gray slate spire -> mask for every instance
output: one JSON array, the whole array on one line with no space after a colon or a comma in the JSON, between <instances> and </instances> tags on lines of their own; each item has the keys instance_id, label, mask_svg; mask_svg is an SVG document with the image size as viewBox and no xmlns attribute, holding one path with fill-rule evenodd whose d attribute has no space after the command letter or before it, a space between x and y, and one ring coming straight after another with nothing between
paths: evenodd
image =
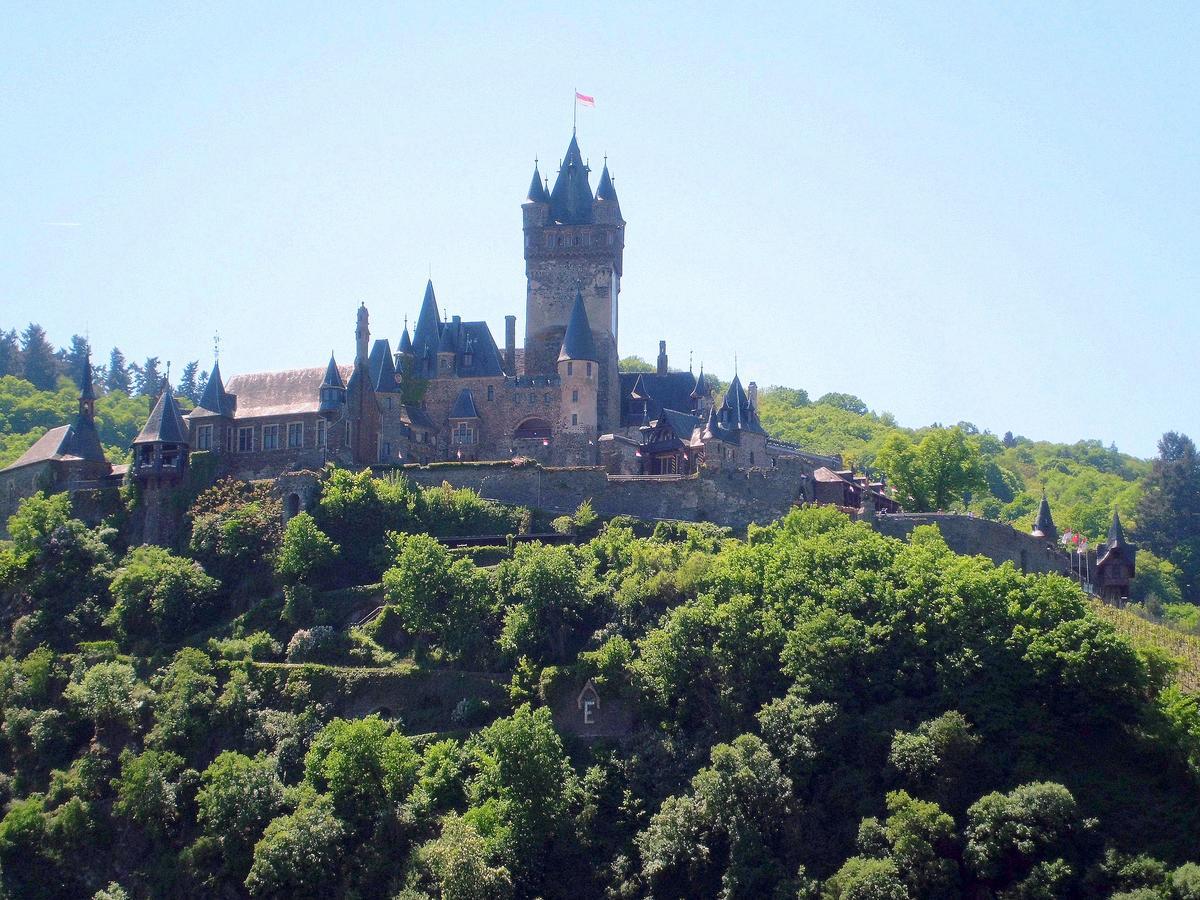
<instances>
[{"instance_id":1,"label":"gray slate spire","mask_svg":"<svg viewBox=\"0 0 1200 900\"><path fill-rule=\"evenodd\" d=\"M345 386L339 370L334 356L332 352L321 387L324 388L331 388L344 389Z\"/></svg>"},{"instance_id":2,"label":"gray slate spire","mask_svg":"<svg viewBox=\"0 0 1200 900\"><path fill-rule=\"evenodd\" d=\"M614 203L618 203L617 194L606 163L603 168L599 184L596 193L596 199L602 201Z\"/></svg>"},{"instance_id":3,"label":"gray slate spire","mask_svg":"<svg viewBox=\"0 0 1200 900\"><path fill-rule=\"evenodd\" d=\"M1126 546L1126 541L1120 520L1118 511L1114 508L1113 519L1108 531L1106 543L1108 549L1112 549Z\"/></svg>"},{"instance_id":4,"label":"gray slate spire","mask_svg":"<svg viewBox=\"0 0 1200 900\"><path fill-rule=\"evenodd\" d=\"M228 396L225 391L221 374L219 368L219 363L215 362L211 371L203 394L197 407L198 410L206 411L215 415L227 416L230 412Z\"/></svg>"},{"instance_id":5,"label":"gray slate spire","mask_svg":"<svg viewBox=\"0 0 1200 900\"><path fill-rule=\"evenodd\" d=\"M573 134L550 197L552 219L563 224L588 224L593 221L592 208L593 197L588 178L589 168L584 164L575 135Z\"/></svg>"},{"instance_id":6,"label":"gray slate spire","mask_svg":"<svg viewBox=\"0 0 1200 900\"><path fill-rule=\"evenodd\" d=\"M551 199L549 193L547 192L537 165L535 161L535 168L526 200L526 202L539 203L549 203Z\"/></svg>"},{"instance_id":7,"label":"gray slate spire","mask_svg":"<svg viewBox=\"0 0 1200 900\"><path fill-rule=\"evenodd\" d=\"M464 388L459 394L454 403L448 416L449 419L455 419L478 418L478 413L470 390Z\"/></svg>"},{"instance_id":8,"label":"gray slate spire","mask_svg":"<svg viewBox=\"0 0 1200 900\"><path fill-rule=\"evenodd\" d=\"M1033 529L1034 534L1038 534L1052 541L1057 540L1057 528L1052 518L1049 504L1044 492L1043 492L1038 512Z\"/></svg>"},{"instance_id":9,"label":"gray slate spire","mask_svg":"<svg viewBox=\"0 0 1200 900\"><path fill-rule=\"evenodd\" d=\"M585 305L579 290L577 290L573 308L567 325L561 350L558 358L559 362L570 360L581 360L598 361L599 357L596 350L593 336L587 316Z\"/></svg>"},{"instance_id":10,"label":"gray slate spire","mask_svg":"<svg viewBox=\"0 0 1200 900\"><path fill-rule=\"evenodd\" d=\"M399 343L398 352L404 354L411 353L413 349L412 341L406 323Z\"/></svg>"},{"instance_id":11,"label":"gray slate spire","mask_svg":"<svg viewBox=\"0 0 1200 900\"><path fill-rule=\"evenodd\" d=\"M169 384L165 385L150 415L138 436L133 441L134 445L149 443L184 444L188 443L187 430Z\"/></svg>"},{"instance_id":12,"label":"gray slate spire","mask_svg":"<svg viewBox=\"0 0 1200 900\"><path fill-rule=\"evenodd\" d=\"M426 354L436 352L440 342L441 326L433 285L431 279L427 284L413 337L413 349L418 356L424 358Z\"/></svg>"}]
</instances>

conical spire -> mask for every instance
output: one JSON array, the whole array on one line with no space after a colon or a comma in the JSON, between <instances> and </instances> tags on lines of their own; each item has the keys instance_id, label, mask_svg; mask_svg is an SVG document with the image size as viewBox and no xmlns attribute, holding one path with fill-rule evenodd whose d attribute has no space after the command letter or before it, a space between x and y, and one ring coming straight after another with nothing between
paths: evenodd
<instances>
[{"instance_id":1,"label":"conical spire","mask_svg":"<svg viewBox=\"0 0 1200 900\"><path fill-rule=\"evenodd\" d=\"M228 401L218 363L214 361L214 365L209 375L204 391L196 410L205 411L217 415L228 415Z\"/></svg>"},{"instance_id":2,"label":"conical spire","mask_svg":"<svg viewBox=\"0 0 1200 900\"><path fill-rule=\"evenodd\" d=\"M579 290L577 290L574 303L564 336L562 347L558 358L559 362L570 360L583 360L598 361L599 357L596 351L593 335L587 316L585 305Z\"/></svg>"},{"instance_id":3,"label":"conical spire","mask_svg":"<svg viewBox=\"0 0 1200 900\"><path fill-rule=\"evenodd\" d=\"M1107 534L1107 546L1110 550L1119 547L1125 546L1126 542L1118 511L1114 508L1113 519Z\"/></svg>"},{"instance_id":4,"label":"conical spire","mask_svg":"<svg viewBox=\"0 0 1200 900\"><path fill-rule=\"evenodd\" d=\"M187 444L187 430L169 383L164 383L164 387L150 415L138 436L133 441L134 445L149 443L180 444Z\"/></svg>"},{"instance_id":5,"label":"conical spire","mask_svg":"<svg viewBox=\"0 0 1200 900\"><path fill-rule=\"evenodd\" d=\"M406 354L411 353L413 349L412 341L406 323L399 343L398 353Z\"/></svg>"},{"instance_id":6,"label":"conical spire","mask_svg":"<svg viewBox=\"0 0 1200 900\"><path fill-rule=\"evenodd\" d=\"M538 203L549 203L551 198L545 187L536 160L535 167L527 197L525 202Z\"/></svg>"},{"instance_id":7,"label":"conical spire","mask_svg":"<svg viewBox=\"0 0 1200 900\"><path fill-rule=\"evenodd\" d=\"M92 366L90 360L90 350L82 362L80 377L81 388L79 397L80 401L85 400L95 401L97 397L94 386Z\"/></svg>"},{"instance_id":8,"label":"conical spire","mask_svg":"<svg viewBox=\"0 0 1200 900\"><path fill-rule=\"evenodd\" d=\"M715 405L709 408L706 424L701 439L708 440L712 439L718 434L719 428L716 415L716 408Z\"/></svg>"},{"instance_id":9,"label":"conical spire","mask_svg":"<svg viewBox=\"0 0 1200 900\"><path fill-rule=\"evenodd\" d=\"M596 199L602 201L614 203L618 203L617 194L606 163L603 168L596 194Z\"/></svg>"},{"instance_id":10,"label":"conical spire","mask_svg":"<svg viewBox=\"0 0 1200 900\"><path fill-rule=\"evenodd\" d=\"M702 365L693 390L690 396L693 400L697 400L709 397L711 394L711 389L705 376L703 366Z\"/></svg>"},{"instance_id":11,"label":"conical spire","mask_svg":"<svg viewBox=\"0 0 1200 900\"><path fill-rule=\"evenodd\" d=\"M740 377L735 373L724 398L723 409L727 414L730 427L742 429L747 423L749 401L740 381Z\"/></svg>"},{"instance_id":12,"label":"conical spire","mask_svg":"<svg viewBox=\"0 0 1200 900\"><path fill-rule=\"evenodd\" d=\"M441 326L437 303L431 279L427 284L413 337L413 348L418 356L423 357L428 353L436 352L440 342Z\"/></svg>"},{"instance_id":13,"label":"conical spire","mask_svg":"<svg viewBox=\"0 0 1200 900\"><path fill-rule=\"evenodd\" d=\"M589 224L592 220L592 207L593 197L588 179L589 169L584 163L574 134L573 134L550 197L551 209L551 216L555 221L566 224Z\"/></svg>"},{"instance_id":14,"label":"conical spire","mask_svg":"<svg viewBox=\"0 0 1200 900\"><path fill-rule=\"evenodd\" d=\"M321 388L331 388L344 389L344 383L332 351L331 356L326 370L323 382Z\"/></svg>"},{"instance_id":15,"label":"conical spire","mask_svg":"<svg viewBox=\"0 0 1200 900\"><path fill-rule=\"evenodd\" d=\"M634 399L639 400L646 400L651 399L645 387L642 374L639 374L635 380L630 396Z\"/></svg>"},{"instance_id":16,"label":"conical spire","mask_svg":"<svg viewBox=\"0 0 1200 900\"><path fill-rule=\"evenodd\" d=\"M1043 491L1038 513L1033 528L1033 534L1041 536L1053 541L1057 538L1057 529L1053 521L1049 504L1044 491Z\"/></svg>"}]
</instances>

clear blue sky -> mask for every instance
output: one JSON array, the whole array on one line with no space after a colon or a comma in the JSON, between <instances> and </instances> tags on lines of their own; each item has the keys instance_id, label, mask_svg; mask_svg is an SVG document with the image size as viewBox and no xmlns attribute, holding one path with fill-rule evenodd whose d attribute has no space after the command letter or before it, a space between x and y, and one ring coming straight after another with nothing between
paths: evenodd
<instances>
[{"instance_id":1,"label":"clear blue sky","mask_svg":"<svg viewBox=\"0 0 1200 900\"><path fill-rule=\"evenodd\" d=\"M101 352L118 343L130 356L210 362L212 332L220 330L225 373L323 364L331 347L349 361L357 303L368 303L375 337L398 338L405 314L414 318L428 270L448 311L489 321L499 339L505 312L524 313L520 207L536 154L551 175L569 140L572 88L596 95L597 109L580 111L580 144L596 170L607 152L628 223L620 350L653 358L661 336L679 366L689 354L727 378L737 351L743 379L855 393L909 425L970 419L982 427L1060 441L1092 436L1147 456L1164 429L1200 434L1200 253L1200 8L1193 4L783 4L773 7L555 4L514 9L430 4L6 4L0 34L0 326L41 322L57 344L86 329Z\"/></svg>"}]
</instances>

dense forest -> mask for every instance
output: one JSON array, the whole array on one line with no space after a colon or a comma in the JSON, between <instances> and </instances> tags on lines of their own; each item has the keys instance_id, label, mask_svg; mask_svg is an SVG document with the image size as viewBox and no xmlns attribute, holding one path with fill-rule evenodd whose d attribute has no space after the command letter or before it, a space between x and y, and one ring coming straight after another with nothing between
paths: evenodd
<instances>
[{"instance_id":1,"label":"dense forest","mask_svg":"<svg viewBox=\"0 0 1200 900\"><path fill-rule=\"evenodd\" d=\"M330 468L312 508L289 519L268 487L228 480L180 499L181 535L173 548L129 545L140 492L126 487L121 512L94 528L74 518L67 495L35 496L20 505L0 550L0 896L127 898L193 896L400 898L777 898L1074 897L1200 898L1200 704L1174 658L1152 639L1129 643L1071 582L952 554L932 527L896 542L830 508L800 508L778 522L737 535L710 525L598 519L588 506L548 523L534 510L497 506L470 492ZM762 396L763 421L781 436L879 470L914 503L1003 512L1040 486L1085 506L1114 478L1146 545L1139 581L1176 606L1194 589L1200 466L1186 436L1164 435L1158 459L1142 463L1096 445L1045 445L959 426L906 431L847 394L808 400L801 390L772 388ZM0 381L0 431L11 439L68 419L75 402L67 361L46 389L11 368ZM628 711L628 727L608 739L584 739L556 722L554 710L590 680L608 704ZM105 391L104 442L123 448L147 409L133 384ZM448 549L444 537L560 531L567 543Z\"/></svg>"},{"instance_id":2,"label":"dense forest","mask_svg":"<svg viewBox=\"0 0 1200 900\"><path fill-rule=\"evenodd\" d=\"M471 493L332 469L315 506L282 525L280 504L267 488L226 480L196 496L186 514L187 529L174 549L126 546L121 515L95 529L73 519L66 495L28 499L8 524L13 541L0 546L4 660L0 660L0 884L8 897L353 897L357 898L650 897L926 898L931 896L1200 898L1200 704L1173 683L1173 660L1152 645L1137 651L1101 619L1072 582L952 554L931 527L900 543L827 508L807 508L737 538L713 526L597 520L587 507L553 525L576 543L449 551L436 536L541 529L530 511L492 505ZM634 713L628 734L588 742L554 726L551 703L586 680ZM377 715L341 715L380 682L392 685L393 703ZM428 695L442 691L454 702L440 714Z\"/></svg>"}]
</instances>

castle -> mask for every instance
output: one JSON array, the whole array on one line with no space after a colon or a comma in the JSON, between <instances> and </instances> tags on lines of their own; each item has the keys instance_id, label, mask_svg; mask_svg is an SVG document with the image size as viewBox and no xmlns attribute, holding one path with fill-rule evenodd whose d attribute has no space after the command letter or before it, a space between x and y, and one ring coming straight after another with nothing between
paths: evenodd
<instances>
[{"instance_id":1,"label":"castle","mask_svg":"<svg viewBox=\"0 0 1200 900\"><path fill-rule=\"evenodd\" d=\"M1021 570L1070 573L1089 566L1097 593L1116 603L1127 599L1136 549L1126 542L1116 515L1102 554L1063 553L1045 498L1030 534L969 516L904 514L883 485L841 469L841 459L812 455L768 435L759 419L756 384L744 387L737 373L720 397L706 374L670 370L664 340L653 372L621 372L618 364L619 309L626 225L606 160L595 193L574 133L551 190L536 165L522 211L526 289L524 344L516 347L516 315L506 315L503 350L486 322L445 315L429 282L411 334L406 323L395 352L387 339L371 340L368 308L357 309L353 364L340 366L332 353L326 366L234 376L226 383L215 363L200 401L184 415L167 385L134 443L129 466L113 466L106 460L97 434L90 363L82 374L78 413L72 423L50 430L0 476L0 526L23 496L42 490L102 494L130 480L144 489L143 541L165 541L172 529L166 497L182 482L192 457L209 460L207 475L290 482L288 473L322 470L328 462L351 467L400 467L417 482L466 485L493 499L566 511L589 499L601 514L706 520L739 527L776 518L800 501L836 505L873 523L880 531L902 537L919 524L937 524L953 550L1015 562ZM535 460L541 466L482 474L471 462ZM288 514L306 505L297 492L286 493ZM421 468L442 461L465 464L459 468Z\"/></svg>"},{"instance_id":2,"label":"castle","mask_svg":"<svg viewBox=\"0 0 1200 900\"><path fill-rule=\"evenodd\" d=\"M234 376L226 383L215 365L199 405L186 415L190 448L217 453L223 473L257 478L328 462L357 466L530 458L551 466L602 466L612 474L687 475L704 466L735 469L774 466L780 456L796 456L796 448L770 439L759 422L755 384L745 388L737 375L722 397L714 396L711 378L669 368L665 341L660 342L656 372L621 372L618 367L619 311L626 224L606 162L593 194L589 170L573 133L552 190L536 166L522 210L526 285L524 346L516 347L516 315L506 315L503 350L485 322L446 315L428 282L410 335L407 323L394 351L389 339L371 339L368 309L357 309L353 364L340 366L333 357L324 367Z\"/></svg>"}]
</instances>

